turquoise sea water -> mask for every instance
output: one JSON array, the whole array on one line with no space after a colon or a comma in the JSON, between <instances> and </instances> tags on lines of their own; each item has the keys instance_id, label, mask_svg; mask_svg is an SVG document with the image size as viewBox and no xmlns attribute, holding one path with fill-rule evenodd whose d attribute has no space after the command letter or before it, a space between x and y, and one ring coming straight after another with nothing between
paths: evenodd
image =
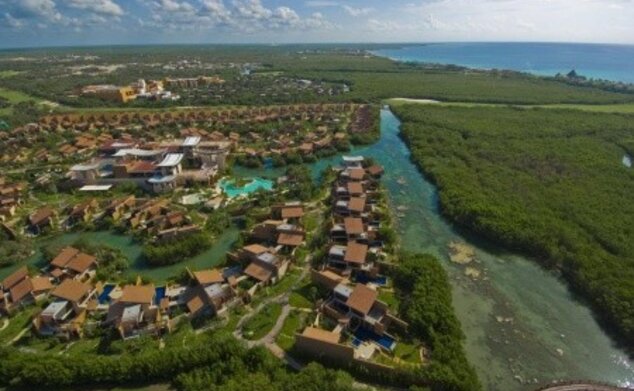
<instances>
[{"instance_id":1,"label":"turquoise sea water","mask_svg":"<svg viewBox=\"0 0 634 391\"><path fill-rule=\"evenodd\" d=\"M578 74L588 77L634 83L634 45L582 44L554 43L440 43L404 47L396 49L387 49L375 51L376 55L387 57L397 60L459 65L479 69L504 69L520 71L541 75L553 76L559 73L567 73L574 68Z\"/></svg>"}]
</instances>

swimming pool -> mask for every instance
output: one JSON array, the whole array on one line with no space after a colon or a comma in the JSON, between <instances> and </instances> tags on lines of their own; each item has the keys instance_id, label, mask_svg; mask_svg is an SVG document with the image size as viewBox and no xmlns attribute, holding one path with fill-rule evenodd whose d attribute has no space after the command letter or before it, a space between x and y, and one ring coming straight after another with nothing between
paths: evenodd
<instances>
[{"instance_id":1,"label":"swimming pool","mask_svg":"<svg viewBox=\"0 0 634 391\"><path fill-rule=\"evenodd\" d=\"M155 305L159 305L161 300L165 297L166 289L166 287L162 286L164 287L156 287L155 290Z\"/></svg>"},{"instance_id":2,"label":"swimming pool","mask_svg":"<svg viewBox=\"0 0 634 391\"><path fill-rule=\"evenodd\" d=\"M261 189L268 191L273 190L273 181L266 179L257 177L248 182L243 186L235 186L235 179L222 179L219 184L224 193L230 198L232 198L243 195L249 194Z\"/></svg>"},{"instance_id":3,"label":"swimming pool","mask_svg":"<svg viewBox=\"0 0 634 391\"><path fill-rule=\"evenodd\" d=\"M110 293L114 290L115 286L114 284L108 284L103 287L103 292L98 296L98 300L99 304L106 304L110 302Z\"/></svg>"},{"instance_id":4,"label":"swimming pool","mask_svg":"<svg viewBox=\"0 0 634 391\"><path fill-rule=\"evenodd\" d=\"M370 283L375 284L380 286L384 286L387 285L387 277L385 276L379 276L375 278L369 278L367 275L363 274L358 274L356 277L356 282L365 284Z\"/></svg>"},{"instance_id":5,"label":"swimming pool","mask_svg":"<svg viewBox=\"0 0 634 391\"><path fill-rule=\"evenodd\" d=\"M354 333L352 342L353 346L357 347L363 342L368 341L372 341L378 344L388 350L392 351L395 346L395 340L387 335L380 336L372 331L364 328L360 326Z\"/></svg>"}]
</instances>

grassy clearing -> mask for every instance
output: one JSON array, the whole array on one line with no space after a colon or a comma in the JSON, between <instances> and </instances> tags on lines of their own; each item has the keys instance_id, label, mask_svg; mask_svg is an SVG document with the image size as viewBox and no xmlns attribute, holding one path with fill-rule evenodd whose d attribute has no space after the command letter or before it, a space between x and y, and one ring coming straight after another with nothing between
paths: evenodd
<instances>
[{"instance_id":1,"label":"grassy clearing","mask_svg":"<svg viewBox=\"0 0 634 391\"><path fill-rule=\"evenodd\" d=\"M285 321L281 331L276 340L276 342L283 350L288 351L292 348L295 342L295 333L299 332L303 327L305 323L307 315L306 313L301 311L293 310L289 315Z\"/></svg>"},{"instance_id":2,"label":"grassy clearing","mask_svg":"<svg viewBox=\"0 0 634 391\"><path fill-rule=\"evenodd\" d=\"M0 108L0 116L6 116L10 115L13 111L11 105L13 105L31 100L38 102L41 102L41 99L31 96L22 92L8 89L0 87L0 98L6 99L10 105L7 107Z\"/></svg>"},{"instance_id":3,"label":"grassy clearing","mask_svg":"<svg viewBox=\"0 0 634 391\"><path fill-rule=\"evenodd\" d=\"M20 71L8 70L2 70L4 71L0 71L0 79L5 78L11 77L19 75L25 72Z\"/></svg>"},{"instance_id":4,"label":"grassy clearing","mask_svg":"<svg viewBox=\"0 0 634 391\"><path fill-rule=\"evenodd\" d=\"M458 102L443 102L421 99L421 100L402 98L395 98L384 101L393 106L400 106L412 103L437 106L456 107L466 107L470 108L485 107L509 107L531 109L535 108L558 109L580 110L584 111L608 113L634 113L634 103L612 104L556 104L534 105L515 105L484 103Z\"/></svg>"},{"instance_id":5,"label":"grassy clearing","mask_svg":"<svg viewBox=\"0 0 634 391\"><path fill-rule=\"evenodd\" d=\"M9 323L7 327L0 332L0 344L4 345L9 343L14 338L24 329L30 326L31 318L40 308L33 306L22 310L21 310L9 319ZM0 318L0 325L4 324L4 320Z\"/></svg>"},{"instance_id":6,"label":"grassy clearing","mask_svg":"<svg viewBox=\"0 0 634 391\"><path fill-rule=\"evenodd\" d=\"M398 310L398 301L393 291L389 291L382 288L379 292L379 300L380 300L387 304L390 309L394 311Z\"/></svg>"},{"instance_id":7,"label":"grassy clearing","mask_svg":"<svg viewBox=\"0 0 634 391\"><path fill-rule=\"evenodd\" d=\"M243 334L246 339L254 340L258 340L267 335L272 329L280 315L283 307L278 303L273 303L266 306L246 322L243 326Z\"/></svg>"},{"instance_id":8,"label":"grassy clearing","mask_svg":"<svg viewBox=\"0 0 634 391\"><path fill-rule=\"evenodd\" d=\"M291 293L289 300L290 305L297 308L303 308L312 309L316 297L318 293L316 286L309 282L299 287Z\"/></svg>"}]
</instances>

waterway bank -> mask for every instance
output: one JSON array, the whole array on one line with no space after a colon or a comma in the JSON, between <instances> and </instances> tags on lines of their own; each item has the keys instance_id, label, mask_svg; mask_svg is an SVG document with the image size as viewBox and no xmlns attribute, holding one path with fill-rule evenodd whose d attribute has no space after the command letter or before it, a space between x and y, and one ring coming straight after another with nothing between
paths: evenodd
<instances>
[{"instance_id":1,"label":"waterway bank","mask_svg":"<svg viewBox=\"0 0 634 391\"><path fill-rule=\"evenodd\" d=\"M129 268L123 273L127 276L135 277L139 275L152 279L155 283L161 283L175 276L186 267L194 269L200 269L217 265L224 261L226 253L237 239L239 234L239 229L232 226L215 239L211 247L197 255L177 264L160 267L152 267L145 263L141 255L142 251L142 244L134 240L131 236L118 234L111 231L99 231L66 233L36 241L34 248L35 253L24 263L38 267L44 267L45 263L40 250L42 246L53 244L65 246L70 245L79 239L86 240L93 243L97 243L120 249L129 261ZM0 269L0 278L3 278L21 265L15 265Z\"/></svg>"},{"instance_id":2,"label":"waterway bank","mask_svg":"<svg viewBox=\"0 0 634 391\"><path fill-rule=\"evenodd\" d=\"M556 380L591 379L622 385L634 384L634 368L625 353L614 347L613 343L599 326L589 309L576 300L563 282L553 273L542 268L534 261L505 251L493 245L463 236L440 215L437 190L419 171L411 161L409 150L400 137L400 122L389 110L383 110L381 117L381 138L376 144L355 149L349 153L372 157L385 167L383 182L388 191L398 232L405 250L432 253L442 260L452 283L454 306L466 336L466 349L469 360L473 363L486 390L497 391L527 391ZM465 265L450 262L450 243L467 243L473 250L476 259ZM267 170L234 169L234 174L275 178L283 173L283 169ZM341 161L341 154L312 164L311 169L315 178L329 165L338 165Z\"/></svg>"}]
</instances>

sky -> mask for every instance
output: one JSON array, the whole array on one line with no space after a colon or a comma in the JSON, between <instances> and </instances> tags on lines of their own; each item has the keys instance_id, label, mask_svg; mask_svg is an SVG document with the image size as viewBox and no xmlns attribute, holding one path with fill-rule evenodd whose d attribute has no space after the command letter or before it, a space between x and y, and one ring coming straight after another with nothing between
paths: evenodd
<instances>
[{"instance_id":1,"label":"sky","mask_svg":"<svg viewBox=\"0 0 634 391\"><path fill-rule=\"evenodd\" d=\"M634 44L634 0L348 0L47 0L0 0L0 48L14 47L178 43L192 44L209 43L267 43L368 42L528 41L533 42L586 42Z\"/></svg>"}]
</instances>

